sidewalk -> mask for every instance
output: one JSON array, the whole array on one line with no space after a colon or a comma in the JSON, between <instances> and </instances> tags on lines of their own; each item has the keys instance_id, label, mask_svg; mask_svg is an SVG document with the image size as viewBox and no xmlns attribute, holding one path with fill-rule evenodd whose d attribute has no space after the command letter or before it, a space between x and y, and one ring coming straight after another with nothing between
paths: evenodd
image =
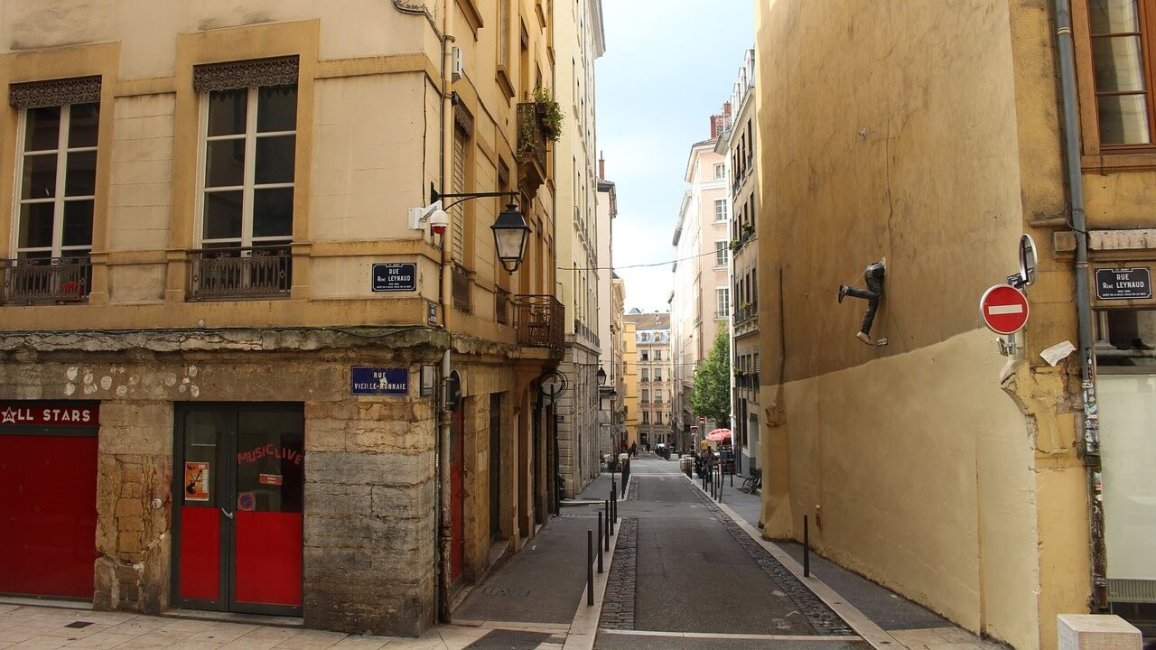
<instances>
[{"instance_id":1,"label":"sidewalk","mask_svg":"<svg viewBox=\"0 0 1156 650\"><path fill-rule=\"evenodd\" d=\"M729 517L741 525L752 537L766 548L806 586L830 606L875 648L907 648L913 650L948 648L955 650L996 650L1005 646L984 640L930 611L812 552L809 559L811 579L803 576L803 545L795 542L772 542L762 539L760 532L761 496L757 494L745 494L738 489L744 477L736 474L732 489L729 475L724 478L721 503L715 501ZM701 490L702 480L691 479Z\"/></svg>"}]
</instances>

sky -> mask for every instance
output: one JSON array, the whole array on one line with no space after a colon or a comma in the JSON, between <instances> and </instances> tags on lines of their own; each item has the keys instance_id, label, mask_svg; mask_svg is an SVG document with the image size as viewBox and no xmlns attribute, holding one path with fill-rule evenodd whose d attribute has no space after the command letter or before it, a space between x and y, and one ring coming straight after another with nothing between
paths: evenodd
<instances>
[{"instance_id":1,"label":"sky","mask_svg":"<svg viewBox=\"0 0 1156 650\"><path fill-rule=\"evenodd\" d=\"M720 113L724 102L728 100L746 51L754 45L754 0L602 0L606 53L595 63L597 146L605 159L606 180L616 183L618 214L613 226L613 263L626 288L625 310L666 311L672 286L673 237L681 200L688 187L684 177L691 145L710 136L710 115ZM663 263L656 266L627 268L633 265Z\"/></svg>"}]
</instances>

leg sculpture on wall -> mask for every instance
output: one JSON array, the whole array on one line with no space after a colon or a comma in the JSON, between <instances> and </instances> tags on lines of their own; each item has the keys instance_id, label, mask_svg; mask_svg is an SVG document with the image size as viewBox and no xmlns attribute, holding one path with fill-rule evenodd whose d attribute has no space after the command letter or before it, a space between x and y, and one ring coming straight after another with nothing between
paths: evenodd
<instances>
[{"instance_id":1,"label":"leg sculpture on wall","mask_svg":"<svg viewBox=\"0 0 1156 650\"><path fill-rule=\"evenodd\" d=\"M841 304L846 296L868 300L868 306L863 319L861 329L856 335L859 340L868 345L874 345L869 335L884 288L885 268L885 261L881 260L867 266L864 275L867 288L863 289L840 284L838 300Z\"/></svg>"}]
</instances>

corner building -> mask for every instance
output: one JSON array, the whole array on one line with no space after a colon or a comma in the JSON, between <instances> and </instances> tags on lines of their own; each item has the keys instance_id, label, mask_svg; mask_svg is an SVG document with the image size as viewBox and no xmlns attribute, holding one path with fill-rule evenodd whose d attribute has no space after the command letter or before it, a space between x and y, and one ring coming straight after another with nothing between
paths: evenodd
<instances>
[{"instance_id":1,"label":"corner building","mask_svg":"<svg viewBox=\"0 0 1156 650\"><path fill-rule=\"evenodd\" d=\"M4 4L0 83L8 98L0 125L0 228L0 274L0 484L16 487L0 508L6 524L0 532L0 593L91 600L97 608L155 613L174 608L300 616L308 628L414 637L448 615L459 590L485 576L494 560L520 549L553 507L547 478L557 450L547 434L554 417L538 386L561 358L563 309L554 296L551 169L533 90L549 78L552 24L540 1L350 1L331 6L297 0L248 2L243 13L178 2L148 8L115 0L83 3L21 0ZM530 231L520 266L510 273L499 263L490 227L510 203L524 216ZM409 213L432 203L431 193L505 193L445 203L447 231L439 235Z\"/></svg>"}]
</instances>

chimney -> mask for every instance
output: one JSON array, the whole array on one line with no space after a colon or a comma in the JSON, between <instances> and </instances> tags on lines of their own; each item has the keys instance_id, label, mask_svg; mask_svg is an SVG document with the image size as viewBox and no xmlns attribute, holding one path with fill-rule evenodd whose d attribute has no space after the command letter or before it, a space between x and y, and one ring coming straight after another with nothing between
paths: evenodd
<instances>
[{"instance_id":1,"label":"chimney","mask_svg":"<svg viewBox=\"0 0 1156 650\"><path fill-rule=\"evenodd\" d=\"M723 107L725 111L723 111L725 116L730 116L731 114L731 104L729 101L724 103Z\"/></svg>"},{"instance_id":2,"label":"chimney","mask_svg":"<svg viewBox=\"0 0 1156 650\"><path fill-rule=\"evenodd\" d=\"M605 180L606 177L605 172L605 167L604 152L600 152L599 161L598 160L599 168L599 180Z\"/></svg>"}]
</instances>

